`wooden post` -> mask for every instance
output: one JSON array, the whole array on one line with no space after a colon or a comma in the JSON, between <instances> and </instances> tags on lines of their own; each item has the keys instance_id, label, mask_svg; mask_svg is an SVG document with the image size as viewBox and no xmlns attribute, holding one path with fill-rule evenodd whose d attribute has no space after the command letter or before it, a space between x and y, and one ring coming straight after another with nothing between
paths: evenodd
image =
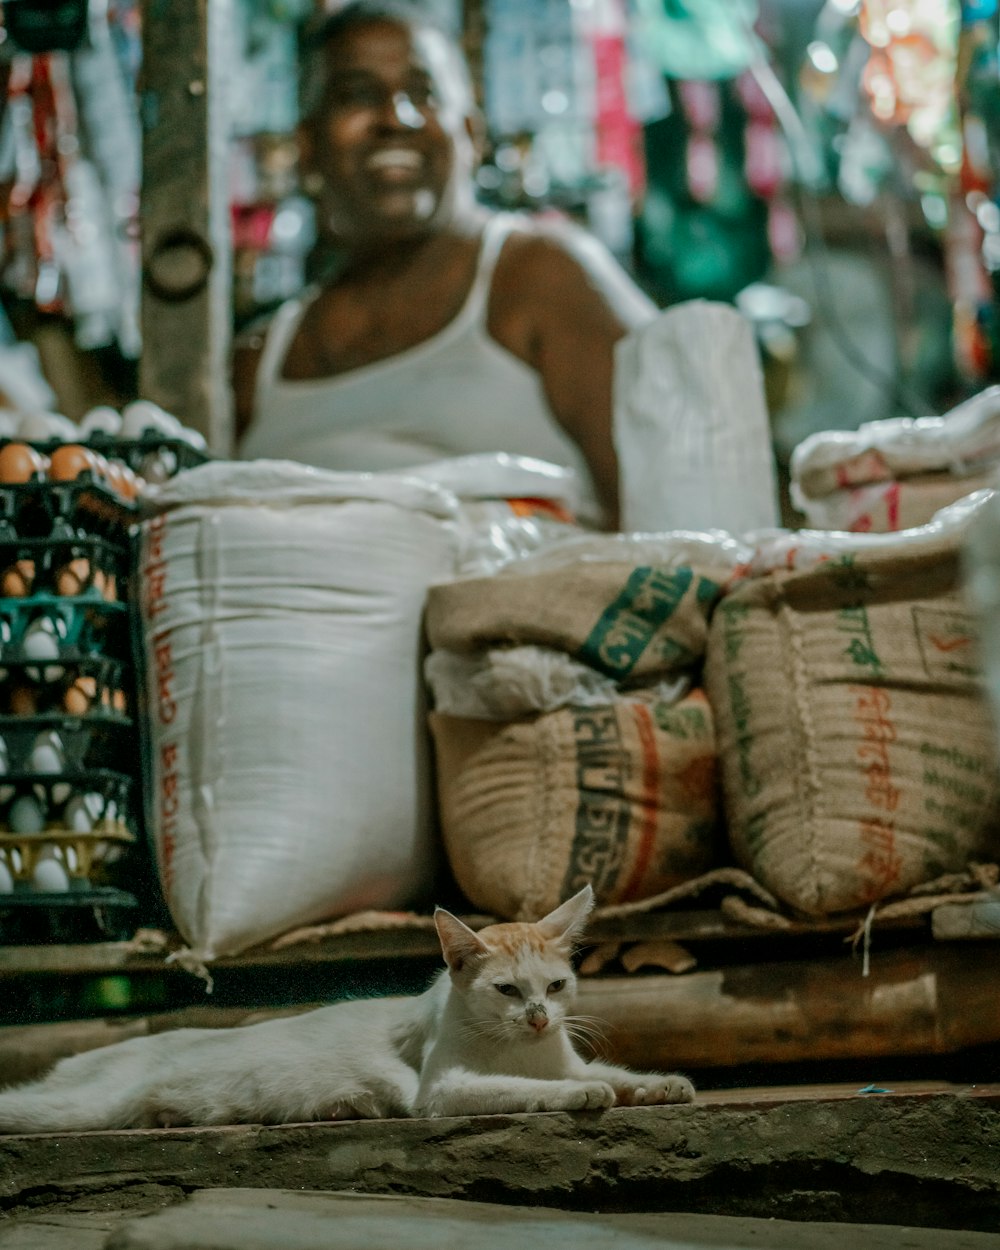
<instances>
[{"instance_id":1,"label":"wooden post","mask_svg":"<svg viewBox=\"0 0 1000 1250\"><path fill-rule=\"evenodd\" d=\"M212 451L224 455L232 451L233 423L228 361L232 331L231 290L232 248L227 187L228 143L226 68L234 36L232 0L142 0L143 64L141 87L143 176L141 210L143 276L141 310L143 346L140 367L140 393L204 434Z\"/></svg>"}]
</instances>

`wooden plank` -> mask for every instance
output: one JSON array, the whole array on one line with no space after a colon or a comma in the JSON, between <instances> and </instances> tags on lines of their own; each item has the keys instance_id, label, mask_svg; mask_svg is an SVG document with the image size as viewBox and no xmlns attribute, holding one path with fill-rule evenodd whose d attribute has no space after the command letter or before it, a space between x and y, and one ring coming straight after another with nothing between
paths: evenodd
<instances>
[{"instance_id":1,"label":"wooden plank","mask_svg":"<svg viewBox=\"0 0 1000 1250\"><path fill-rule=\"evenodd\" d=\"M65 1021L0 1028L0 1087L36 1078L44 1073L61 1058L99 1048L132 1038L182 1028L230 1028L287 1015L295 1015L324 1004L312 1003L289 1008L260 1010L237 1007L222 1008L207 1006L189 1007L148 1016Z\"/></svg>"},{"instance_id":2,"label":"wooden plank","mask_svg":"<svg viewBox=\"0 0 1000 1250\"><path fill-rule=\"evenodd\" d=\"M848 938L858 929L857 918L808 922L791 922L786 930L766 930L730 921L719 912L708 910L638 915L597 922L588 930L591 943L611 941L743 942L764 939L791 941L809 935ZM274 950L262 947L215 961L212 966L220 968L274 967L387 959L434 958L440 953L436 935L430 928L397 928L381 930L374 929L323 938ZM41 973L102 975L121 972L168 971L183 973L178 965L164 965L164 952L137 952L129 942L68 945L0 946L0 977ZM927 926L926 917L907 917L879 924L875 929L921 930Z\"/></svg>"},{"instance_id":3,"label":"wooden plank","mask_svg":"<svg viewBox=\"0 0 1000 1250\"><path fill-rule=\"evenodd\" d=\"M834 957L747 964L680 976L598 977L581 981L577 1010L604 1022L608 1056L631 1066L658 1069L723 1068L752 1063L771 1064L947 1053L1000 1041L1000 969L970 959L962 948L930 944L924 947L873 952L868 977L863 977L861 961L847 954Z\"/></svg>"},{"instance_id":4,"label":"wooden plank","mask_svg":"<svg viewBox=\"0 0 1000 1250\"><path fill-rule=\"evenodd\" d=\"M393 930L345 934L316 943L305 943L276 951L259 948L242 955L218 959L212 963L211 968L281 967L315 963L336 963L383 959L427 958L437 956L440 950L436 935L428 930ZM166 964L167 951L139 952L128 942L66 945L0 946L0 978L26 974L99 975L126 972L152 972L191 975L177 964Z\"/></svg>"},{"instance_id":5,"label":"wooden plank","mask_svg":"<svg viewBox=\"0 0 1000 1250\"><path fill-rule=\"evenodd\" d=\"M679 976L646 975L586 977L580 981L578 1011L601 1023L607 1057L637 1068L693 1070L755 1064L779 1064L951 1053L974 1046L1000 1042L1000 971L971 962L961 948L929 944L923 947L877 952L872 956L870 977L862 977L860 960L844 954L814 959L745 964ZM226 1027L306 1010L306 1006L279 1009L189 1008L136 1020L17 1027L0 1030L0 1069L6 1053L16 1058L22 1072L40 1070L78 1044L82 1050L118 1038L190 1025Z\"/></svg>"},{"instance_id":6,"label":"wooden plank","mask_svg":"<svg viewBox=\"0 0 1000 1250\"><path fill-rule=\"evenodd\" d=\"M227 94L224 72L233 38L232 0L144 0L142 7L143 45L142 96L143 145L142 226L143 283L141 301L142 354L140 362L140 392L204 434L212 450L227 455L232 449L233 421L228 362L232 331L232 247L227 184L228 160Z\"/></svg>"},{"instance_id":7,"label":"wooden plank","mask_svg":"<svg viewBox=\"0 0 1000 1250\"><path fill-rule=\"evenodd\" d=\"M943 904L932 911L932 932L935 939L943 941L962 940L1000 940L1000 898L994 897L968 904Z\"/></svg>"}]
</instances>

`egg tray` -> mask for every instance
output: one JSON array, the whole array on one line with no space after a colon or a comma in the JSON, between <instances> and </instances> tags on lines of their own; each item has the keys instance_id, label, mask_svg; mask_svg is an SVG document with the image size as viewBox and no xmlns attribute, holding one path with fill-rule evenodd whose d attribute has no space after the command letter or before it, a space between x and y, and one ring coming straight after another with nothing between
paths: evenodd
<instances>
[{"instance_id":1,"label":"egg tray","mask_svg":"<svg viewBox=\"0 0 1000 1250\"><path fill-rule=\"evenodd\" d=\"M31 878L41 857L57 859L70 889L82 889L104 876L107 870L121 858L124 847L137 841L132 800L133 778L106 768L82 773L4 775L0 780L0 895L12 879L15 890L36 891ZM79 802L92 795L91 811L81 814ZM25 822L25 803L31 820Z\"/></svg>"},{"instance_id":2,"label":"egg tray","mask_svg":"<svg viewBox=\"0 0 1000 1250\"><path fill-rule=\"evenodd\" d=\"M62 829L52 829L33 837L0 832L0 868L5 868L13 879L14 893L28 892L39 893L32 885L32 877L39 860L45 857L53 857L58 860L66 876L69 890L86 889L104 878L109 868L119 866L121 849L133 843L136 839L121 822L107 822L107 830L90 834ZM113 860L109 854L116 851Z\"/></svg>"},{"instance_id":3,"label":"egg tray","mask_svg":"<svg viewBox=\"0 0 1000 1250\"><path fill-rule=\"evenodd\" d=\"M81 774L96 775L97 771L105 769L131 776L137 775L138 744L136 728L131 718L101 709L80 717L55 713L27 716L0 715L0 736L6 748L7 766L5 774L0 777L0 785L15 778L35 781L38 771L30 767L30 759L40 735L52 732L58 734L63 765L58 771L47 774L65 780Z\"/></svg>"},{"instance_id":4,"label":"egg tray","mask_svg":"<svg viewBox=\"0 0 1000 1250\"><path fill-rule=\"evenodd\" d=\"M95 717L131 723L133 703L133 674L127 662L112 657L93 655L78 656L62 655L58 661L15 660L0 666L0 717L55 716L60 718L73 717L89 720Z\"/></svg>"},{"instance_id":5,"label":"egg tray","mask_svg":"<svg viewBox=\"0 0 1000 1250\"><path fill-rule=\"evenodd\" d=\"M114 768L99 767L87 769L65 768L58 773L34 771L27 769L11 769L0 776L0 833L12 832L8 819L10 805L21 795L35 795L43 809L44 826L39 833L24 836L44 836L46 829L69 828L66 806L75 795L91 793L99 796L103 810L113 803L117 814L129 829L133 828L133 792L136 782L134 774Z\"/></svg>"},{"instance_id":6,"label":"egg tray","mask_svg":"<svg viewBox=\"0 0 1000 1250\"><path fill-rule=\"evenodd\" d=\"M149 435L136 439L121 439L101 431L95 431L81 444L109 458L120 460L142 478L151 482L163 481L183 470L196 467L209 461L213 457L182 439ZM47 443L30 444L41 453L49 456L60 443L54 441Z\"/></svg>"},{"instance_id":7,"label":"egg tray","mask_svg":"<svg viewBox=\"0 0 1000 1250\"><path fill-rule=\"evenodd\" d=\"M127 548L102 536L77 534L68 526L58 523L49 536L41 538L20 538L5 521L0 524L0 599L29 597L33 595L48 594L60 598L85 599L109 602L125 601L128 597L129 556Z\"/></svg>"},{"instance_id":8,"label":"egg tray","mask_svg":"<svg viewBox=\"0 0 1000 1250\"><path fill-rule=\"evenodd\" d=\"M127 603L90 597L39 594L23 598L0 598L0 666L24 665L26 669L37 670L42 681L59 680L59 668L95 656L126 660L131 654L129 611ZM39 618L48 618L52 623L51 638L57 652L53 655L49 646L40 651L29 639L29 631Z\"/></svg>"},{"instance_id":9,"label":"egg tray","mask_svg":"<svg viewBox=\"0 0 1000 1250\"><path fill-rule=\"evenodd\" d=\"M98 886L62 892L31 892L19 890L10 894L0 894L0 945L74 944L90 942L127 940L136 930L141 905L134 894L116 887Z\"/></svg>"},{"instance_id":10,"label":"egg tray","mask_svg":"<svg viewBox=\"0 0 1000 1250\"><path fill-rule=\"evenodd\" d=\"M0 486L0 518L18 537L47 537L67 532L83 535L90 534L120 538L138 518L138 505L133 501L127 501L95 478L88 469L72 482L51 482L39 476L25 483L7 483Z\"/></svg>"}]
</instances>

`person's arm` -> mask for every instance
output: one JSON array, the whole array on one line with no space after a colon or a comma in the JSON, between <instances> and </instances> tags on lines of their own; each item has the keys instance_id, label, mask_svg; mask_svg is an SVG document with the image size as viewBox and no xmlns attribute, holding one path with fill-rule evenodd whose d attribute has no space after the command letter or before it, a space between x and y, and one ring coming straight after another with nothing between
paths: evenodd
<instances>
[{"instance_id":1,"label":"person's arm","mask_svg":"<svg viewBox=\"0 0 1000 1250\"><path fill-rule=\"evenodd\" d=\"M264 342L264 328L262 324L255 324L240 333L234 340L231 357L231 382L233 390L235 427L235 441L238 446L254 419L256 379Z\"/></svg>"},{"instance_id":2,"label":"person's arm","mask_svg":"<svg viewBox=\"0 0 1000 1250\"><path fill-rule=\"evenodd\" d=\"M552 413L580 449L587 462L611 528L617 527L619 511L617 462L612 435L614 344L627 333L655 316L657 309L598 240L569 223L544 223L510 237L498 264L491 297L489 330L499 342L539 372Z\"/></svg>"}]
</instances>

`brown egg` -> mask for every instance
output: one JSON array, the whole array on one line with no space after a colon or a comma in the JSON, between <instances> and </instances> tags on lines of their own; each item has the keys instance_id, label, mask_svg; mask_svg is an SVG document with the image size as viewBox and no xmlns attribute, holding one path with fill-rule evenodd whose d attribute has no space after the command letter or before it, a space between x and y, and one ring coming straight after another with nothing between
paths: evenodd
<instances>
[{"instance_id":1,"label":"brown egg","mask_svg":"<svg viewBox=\"0 0 1000 1250\"><path fill-rule=\"evenodd\" d=\"M35 575L35 561L28 559L22 559L7 567L0 576L0 595L13 598L22 598L30 595L33 587Z\"/></svg>"},{"instance_id":2,"label":"brown egg","mask_svg":"<svg viewBox=\"0 0 1000 1250\"><path fill-rule=\"evenodd\" d=\"M123 473L125 467L119 460L109 459L105 462L107 466L105 476L107 487L120 498L124 498Z\"/></svg>"},{"instance_id":3,"label":"brown egg","mask_svg":"<svg viewBox=\"0 0 1000 1250\"><path fill-rule=\"evenodd\" d=\"M127 501L131 501L135 499L139 493L142 485L141 479L138 476L127 464L122 464L121 489L121 493Z\"/></svg>"},{"instance_id":4,"label":"brown egg","mask_svg":"<svg viewBox=\"0 0 1000 1250\"><path fill-rule=\"evenodd\" d=\"M85 470L95 471L96 465L94 453L88 448L75 444L63 444L52 451L49 473L51 480L59 482L75 481Z\"/></svg>"},{"instance_id":5,"label":"brown egg","mask_svg":"<svg viewBox=\"0 0 1000 1250\"><path fill-rule=\"evenodd\" d=\"M9 485L29 482L37 476L44 474L46 460L31 447L23 443L11 442L0 448L0 483Z\"/></svg>"},{"instance_id":6,"label":"brown egg","mask_svg":"<svg viewBox=\"0 0 1000 1250\"><path fill-rule=\"evenodd\" d=\"M117 583L115 573L109 573L105 575L105 580L102 592L103 598L108 602L118 602Z\"/></svg>"},{"instance_id":7,"label":"brown egg","mask_svg":"<svg viewBox=\"0 0 1000 1250\"><path fill-rule=\"evenodd\" d=\"M124 691L120 689L116 689L112 695L112 706L115 711L123 715L127 712L127 699Z\"/></svg>"},{"instance_id":8,"label":"brown egg","mask_svg":"<svg viewBox=\"0 0 1000 1250\"><path fill-rule=\"evenodd\" d=\"M81 675L65 691L63 699L63 705L66 711L74 715L84 715L89 709L96 695L96 680L93 676Z\"/></svg>"},{"instance_id":9,"label":"brown egg","mask_svg":"<svg viewBox=\"0 0 1000 1250\"><path fill-rule=\"evenodd\" d=\"M55 576L55 586L57 594L64 596L78 595L88 587L91 577L91 568L90 561L84 557L77 557L58 569Z\"/></svg>"},{"instance_id":10,"label":"brown egg","mask_svg":"<svg viewBox=\"0 0 1000 1250\"><path fill-rule=\"evenodd\" d=\"M27 686L14 686L10 692L10 708L12 713L19 716L32 716L36 714L38 705L37 695L33 689Z\"/></svg>"},{"instance_id":11,"label":"brown egg","mask_svg":"<svg viewBox=\"0 0 1000 1250\"><path fill-rule=\"evenodd\" d=\"M105 485L108 485L109 466L109 462L104 455L96 451L92 451L91 454L94 460L94 470L98 481Z\"/></svg>"}]
</instances>

